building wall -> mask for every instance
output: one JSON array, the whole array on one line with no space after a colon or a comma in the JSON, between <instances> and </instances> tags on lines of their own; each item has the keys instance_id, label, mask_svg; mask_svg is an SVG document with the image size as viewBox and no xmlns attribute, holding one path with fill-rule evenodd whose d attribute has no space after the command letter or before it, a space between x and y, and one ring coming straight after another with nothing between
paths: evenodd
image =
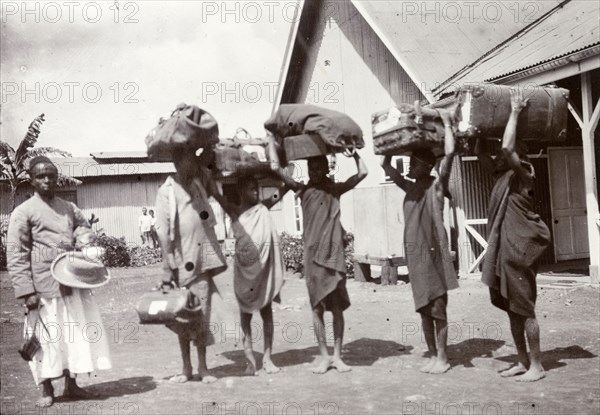
<instances>
[{"instance_id":1,"label":"building wall","mask_svg":"<svg viewBox=\"0 0 600 415\"><path fill-rule=\"evenodd\" d=\"M124 237L128 244L137 244L141 243L137 221L143 207L153 210L157 192L166 179L167 174L155 174L151 175L110 176L81 178L82 184L75 187L58 189L57 194L61 198L74 202L84 213L85 217L89 219L93 213L100 221L93 227L113 237ZM271 210L273 220L279 232L285 231L291 234L299 234L295 227L294 214L294 192L288 192L280 203L276 204ZM225 239L230 228L230 223L223 210L212 197L210 202L216 217L217 223L215 229L217 236L220 240ZM9 188L3 185L0 189L0 220L8 220L10 207ZM28 185L24 185L19 188L16 199L17 206L24 201L33 193L33 189ZM265 190L263 194L268 195L269 191Z\"/></svg>"},{"instance_id":2,"label":"building wall","mask_svg":"<svg viewBox=\"0 0 600 415\"><path fill-rule=\"evenodd\" d=\"M306 40L305 58L298 83L297 93L285 102L308 103L337 110L347 114L358 123L363 132L366 146L360 153L366 164L369 171L368 177L360 184L359 188L377 187L385 181L383 171L380 166L379 157L374 155L371 130L371 114L404 102L413 102L424 98L421 93L375 33L350 2L335 1L325 1L321 8L322 14L315 19L314 35ZM341 198L342 223L347 230L354 231L356 227L354 213L354 204L367 205L373 200L356 200L353 190ZM357 172L354 161L338 154L337 159L336 180L344 180ZM333 17L326 18L327 10L337 10ZM307 178L305 170L302 177Z\"/></svg>"}]
</instances>

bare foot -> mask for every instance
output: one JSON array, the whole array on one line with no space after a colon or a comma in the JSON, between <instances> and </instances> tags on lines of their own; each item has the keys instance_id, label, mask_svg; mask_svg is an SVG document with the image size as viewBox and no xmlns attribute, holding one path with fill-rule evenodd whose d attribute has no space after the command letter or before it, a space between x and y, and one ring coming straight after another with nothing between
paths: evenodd
<instances>
[{"instance_id":1,"label":"bare foot","mask_svg":"<svg viewBox=\"0 0 600 415\"><path fill-rule=\"evenodd\" d=\"M523 374L527 372L527 368L521 363L519 363L511 368L510 368L501 372L500 371L500 376L505 377L511 377Z\"/></svg>"},{"instance_id":2,"label":"bare foot","mask_svg":"<svg viewBox=\"0 0 600 415\"><path fill-rule=\"evenodd\" d=\"M532 382L537 381L545 377L545 372L542 367L537 367L531 366L529 370L524 374L516 379L517 382Z\"/></svg>"},{"instance_id":3,"label":"bare foot","mask_svg":"<svg viewBox=\"0 0 600 415\"><path fill-rule=\"evenodd\" d=\"M447 361L445 362L441 361L437 359L436 358L435 363L428 373L433 374L441 374L446 372L450 369L450 365Z\"/></svg>"},{"instance_id":4,"label":"bare foot","mask_svg":"<svg viewBox=\"0 0 600 415\"><path fill-rule=\"evenodd\" d=\"M53 400L54 400L53 396L43 396L36 402L36 406L40 408L44 408L49 407L53 405Z\"/></svg>"},{"instance_id":5,"label":"bare foot","mask_svg":"<svg viewBox=\"0 0 600 415\"><path fill-rule=\"evenodd\" d=\"M258 375L255 367L252 363L248 363L244 372L244 375L247 376L256 376Z\"/></svg>"},{"instance_id":6,"label":"bare foot","mask_svg":"<svg viewBox=\"0 0 600 415\"><path fill-rule=\"evenodd\" d=\"M329 358L321 358L320 362L314 367L312 368L312 372L316 374L322 374L326 373L329 368L331 362Z\"/></svg>"},{"instance_id":7,"label":"bare foot","mask_svg":"<svg viewBox=\"0 0 600 415\"><path fill-rule=\"evenodd\" d=\"M208 371L199 371L199 375L201 378L202 383L207 384L213 383L217 381L217 379L216 377L211 375Z\"/></svg>"},{"instance_id":8,"label":"bare foot","mask_svg":"<svg viewBox=\"0 0 600 415\"><path fill-rule=\"evenodd\" d=\"M263 360L263 368L266 372L267 373L271 374L275 373L280 372L281 369L274 364L271 360Z\"/></svg>"},{"instance_id":9,"label":"bare foot","mask_svg":"<svg viewBox=\"0 0 600 415\"><path fill-rule=\"evenodd\" d=\"M426 364L419 369L421 372L425 373L429 373L430 371L434 366L436 362L436 357L430 357Z\"/></svg>"},{"instance_id":10,"label":"bare foot","mask_svg":"<svg viewBox=\"0 0 600 415\"><path fill-rule=\"evenodd\" d=\"M184 374L177 374L169 379L169 382L176 383L184 383L190 380L191 378Z\"/></svg>"},{"instance_id":11,"label":"bare foot","mask_svg":"<svg viewBox=\"0 0 600 415\"><path fill-rule=\"evenodd\" d=\"M352 370L352 368L343 362L341 358L333 358L331 362L331 366L332 366L339 372L348 372Z\"/></svg>"}]
</instances>

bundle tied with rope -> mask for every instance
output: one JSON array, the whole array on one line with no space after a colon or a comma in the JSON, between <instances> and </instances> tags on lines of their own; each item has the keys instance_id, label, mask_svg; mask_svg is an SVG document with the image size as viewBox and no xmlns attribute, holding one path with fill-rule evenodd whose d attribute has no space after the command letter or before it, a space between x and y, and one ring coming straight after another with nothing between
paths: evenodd
<instances>
[{"instance_id":1,"label":"bundle tied with rope","mask_svg":"<svg viewBox=\"0 0 600 415\"><path fill-rule=\"evenodd\" d=\"M340 112L307 104L281 104L278 109L264 124L266 130L273 134L274 139L280 161L284 166L290 161L322 155L341 153L348 156L352 156L356 150L364 147L364 143L362 131L356 122L347 115Z\"/></svg>"}]
</instances>

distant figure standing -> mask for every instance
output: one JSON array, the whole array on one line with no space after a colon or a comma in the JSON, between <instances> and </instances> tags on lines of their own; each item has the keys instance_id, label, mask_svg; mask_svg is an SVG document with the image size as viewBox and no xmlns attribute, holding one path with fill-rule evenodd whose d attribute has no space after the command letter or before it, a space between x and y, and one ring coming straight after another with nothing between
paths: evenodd
<instances>
[{"instance_id":1,"label":"distant figure standing","mask_svg":"<svg viewBox=\"0 0 600 415\"><path fill-rule=\"evenodd\" d=\"M545 376L540 357L540 347L539 328L535 313L535 306L537 294L536 278L538 261L550 242L550 231L538 214L534 213L533 186L535 178L534 168L528 160L524 148L516 139L517 126L519 114L527 104L527 100L523 99L521 90L512 89L511 94L511 104L512 108L502 141L502 152L493 160L482 148L483 143L479 140L475 149L481 164L488 172L496 174L497 179L491 193L488 211L488 247L482 269L482 282L489 286L492 304L508 313L512 334L518 354L518 364L502 372L500 376L507 377L522 375L516 380L523 382L537 381ZM527 353L526 337L531 353Z\"/></svg>"},{"instance_id":2,"label":"distant figure standing","mask_svg":"<svg viewBox=\"0 0 600 415\"><path fill-rule=\"evenodd\" d=\"M151 225L150 236L152 243L152 248L157 248L159 243L158 244L157 225L157 220L155 216L154 215L154 210L150 209L148 213L151 218Z\"/></svg>"},{"instance_id":3,"label":"distant figure standing","mask_svg":"<svg viewBox=\"0 0 600 415\"><path fill-rule=\"evenodd\" d=\"M450 369L446 353L447 339L447 316L446 311L448 299L447 291L458 287L457 278L450 255L447 237L443 221L444 196L448 194L448 186L455 149L454 138L449 115L446 111L440 110L440 115L445 125L445 155L440 164L439 178L432 177L431 172L435 165L436 158L430 150L418 150L413 152L410 159L410 168L408 175L414 182L408 180L390 165L391 157L386 156L382 166L393 181L406 192L404 207L405 231L404 235L405 249L410 280L416 311L421 314L423 332L428 347L429 359L420 370L425 373L436 374L444 373Z\"/></svg>"},{"instance_id":4,"label":"distant figure standing","mask_svg":"<svg viewBox=\"0 0 600 415\"><path fill-rule=\"evenodd\" d=\"M142 215L139 216L138 221L138 226L140 230L140 234L142 242L142 245L149 246L151 238L152 218L147 214L147 210L144 206L142 209Z\"/></svg>"}]
</instances>

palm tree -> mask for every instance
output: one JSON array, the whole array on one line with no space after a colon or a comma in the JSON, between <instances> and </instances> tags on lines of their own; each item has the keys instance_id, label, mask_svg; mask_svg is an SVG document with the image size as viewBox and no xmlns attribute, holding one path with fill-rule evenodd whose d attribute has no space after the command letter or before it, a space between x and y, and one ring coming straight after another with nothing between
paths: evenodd
<instances>
[{"instance_id":1,"label":"palm tree","mask_svg":"<svg viewBox=\"0 0 600 415\"><path fill-rule=\"evenodd\" d=\"M70 157L71 153L52 147L38 147L34 148L40 133L41 126L44 121L44 113L33 120L29 126L25 136L19 145L16 151L6 142L0 141L0 180L7 182L10 188L11 213L15 207L15 197L19 186L24 183L29 181L28 166L31 158L41 155L56 155L64 157ZM73 185L77 185L82 182L74 178L64 175L59 172L58 186Z\"/></svg>"}]
</instances>

